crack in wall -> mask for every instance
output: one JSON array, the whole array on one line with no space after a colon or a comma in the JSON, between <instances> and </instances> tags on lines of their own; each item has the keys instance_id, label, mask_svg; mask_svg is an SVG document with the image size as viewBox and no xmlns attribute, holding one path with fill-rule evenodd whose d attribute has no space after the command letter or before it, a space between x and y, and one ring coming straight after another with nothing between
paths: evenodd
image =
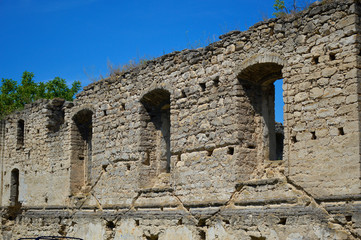
<instances>
[{"instance_id":1,"label":"crack in wall","mask_svg":"<svg viewBox=\"0 0 361 240\"><path fill-rule=\"evenodd\" d=\"M354 240L361 239L361 235L356 232L356 231L345 224L334 218L333 219L332 215L327 211L328 210L321 205L321 202L317 201L312 195L313 194L308 193L304 188L297 184L287 176L285 176L287 183L291 185L303 193L310 199L311 203L313 203L315 207L323 211L328 217L328 222L331 223L336 224L342 228L352 236ZM333 230L337 231L339 230L335 229Z\"/></svg>"},{"instance_id":2,"label":"crack in wall","mask_svg":"<svg viewBox=\"0 0 361 240\"><path fill-rule=\"evenodd\" d=\"M172 195L178 200L180 209L184 210L187 214L188 212L188 216L192 217L190 218L195 222L193 223L197 223L198 222L197 218L193 215L189 209L185 207L181 199L173 192L173 194Z\"/></svg>"},{"instance_id":3,"label":"crack in wall","mask_svg":"<svg viewBox=\"0 0 361 240\"><path fill-rule=\"evenodd\" d=\"M93 194L95 193L91 193L91 196L94 197L95 201L96 200L97 205L99 209L99 210L103 211L102 205L98 198Z\"/></svg>"}]
</instances>

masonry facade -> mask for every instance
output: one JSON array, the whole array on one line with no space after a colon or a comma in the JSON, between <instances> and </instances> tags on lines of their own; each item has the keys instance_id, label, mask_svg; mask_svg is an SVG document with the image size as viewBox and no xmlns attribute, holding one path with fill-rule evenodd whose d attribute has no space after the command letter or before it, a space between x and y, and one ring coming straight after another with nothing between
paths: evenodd
<instances>
[{"instance_id":1,"label":"masonry facade","mask_svg":"<svg viewBox=\"0 0 361 240\"><path fill-rule=\"evenodd\" d=\"M74 102L67 102L61 99L40 100L6 117L0 124L0 199L2 223L0 239L6 240L43 235L75 236L85 239L259 239L361 239L360 84L361 41L360 36L360 3L356 0L336 0L316 3L301 13L259 23L244 32L234 31L222 36L221 40L203 48L170 53L127 72L90 84L79 94ZM284 137L279 140L274 114L274 90L273 81L283 78L284 120Z\"/></svg>"}]
</instances>

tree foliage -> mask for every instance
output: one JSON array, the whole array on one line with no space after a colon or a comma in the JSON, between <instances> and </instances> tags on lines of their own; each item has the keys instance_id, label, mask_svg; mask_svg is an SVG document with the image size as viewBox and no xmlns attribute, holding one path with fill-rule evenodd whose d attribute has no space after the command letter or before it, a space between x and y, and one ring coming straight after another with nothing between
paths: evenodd
<instances>
[{"instance_id":1,"label":"tree foliage","mask_svg":"<svg viewBox=\"0 0 361 240\"><path fill-rule=\"evenodd\" d=\"M67 85L65 79L57 77L47 82L36 83L33 79L35 75L31 72L24 71L20 84L15 81L11 79L2 79L0 87L0 117L9 114L15 110L23 108L25 104L30 103L42 98L44 99L61 98L71 101L73 100L75 94L80 90L81 86L80 82L78 81L73 82L70 89Z\"/></svg>"}]
</instances>

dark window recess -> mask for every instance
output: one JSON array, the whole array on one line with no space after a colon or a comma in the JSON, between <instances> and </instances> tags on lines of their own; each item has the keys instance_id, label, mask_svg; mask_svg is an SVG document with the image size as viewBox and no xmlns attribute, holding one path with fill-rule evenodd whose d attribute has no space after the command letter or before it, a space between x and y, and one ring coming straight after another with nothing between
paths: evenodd
<instances>
[{"instance_id":1,"label":"dark window recess","mask_svg":"<svg viewBox=\"0 0 361 240\"><path fill-rule=\"evenodd\" d=\"M278 224L282 225L286 225L287 219L288 218L282 217L281 217L278 223Z\"/></svg>"},{"instance_id":2,"label":"dark window recess","mask_svg":"<svg viewBox=\"0 0 361 240\"><path fill-rule=\"evenodd\" d=\"M274 160L282 160L283 158L284 140L284 127L282 123L275 122L275 129L276 147L276 159Z\"/></svg>"},{"instance_id":3,"label":"dark window recess","mask_svg":"<svg viewBox=\"0 0 361 240\"><path fill-rule=\"evenodd\" d=\"M171 147L170 140L171 136L170 127L171 127L170 116L171 109L170 94L166 89L155 89L143 96L141 100L142 106L140 109L141 121L141 131L142 131L139 148L143 156L142 163L143 161L142 170L140 176L140 185L143 187L151 187L156 176L162 173L169 173L171 170Z\"/></svg>"},{"instance_id":4,"label":"dark window recess","mask_svg":"<svg viewBox=\"0 0 361 240\"><path fill-rule=\"evenodd\" d=\"M339 129L338 127L338 135L345 135L344 130L341 126Z\"/></svg>"},{"instance_id":5,"label":"dark window recess","mask_svg":"<svg viewBox=\"0 0 361 240\"><path fill-rule=\"evenodd\" d=\"M17 128L17 143L18 147L25 145L24 144L24 138L25 128L24 119L23 121L22 119L18 121Z\"/></svg>"},{"instance_id":6,"label":"dark window recess","mask_svg":"<svg viewBox=\"0 0 361 240\"><path fill-rule=\"evenodd\" d=\"M310 133L312 134L310 135L312 135L311 138L313 140L317 139L316 133L314 131Z\"/></svg>"},{"instance_id":7,"label":"dark window recess","mask_svg":"<svg viewBox=\"0 0 361 240\"><path fill-rule=\"evenodd\" d=\"M294 143L298 142L296 136L292 136L291 138L291 142Z\"/></svg>"},{"instance_id":8,"label":"dark window recess","mask_svg":"<svg viewBox=\"0 0 361 240\"><path fill-rule=\"evenodd\" d=\"M204 91L206 90L206 83L201 83L199 84L203 92Z\"/></svg>"},{"instance_id":9,"label":"dark window recess","mask_svg":"<svg viewBox=\"0 0 361 240\"><path fill-rule=\"evenodd\" d=\"M89 183L91 179L92 159L92 120L93 112L89 109L83 109L76 113L72 119L73 120L71 132L71 192L73 193L80 192L83 186Z\"/></svg>"},{"instance_id":10,"label":"dark window recess","mask_svg":"<svg viewBox=\"0 0 361 240\"><path fill-rule=\"evenodd\" d=\"M11 178L10 195L10 204L11 206L15 206L19 204L19 170L17 169L13 169L11 172Z\"/></svg>"},{"instance_id":11,"label":"dark window recess","mask_svg":"<svg viewBox=\"0 0 361 240\"><path fill-rule=\"evenodd\" d=\"M318 64L319 62L319 56L315 56L314 58L313 56L312 63L314 64Z\"/></svg>"},{"instance_id":12,"label":"dark window recess","mask_svg":"<svg viewBox=\"0 0 361 240\"><path fill-rule=\"evenodd\" d=\"M233 155L234 153L234 147L228 147L228 151L226 152L230 155Z\"/></svg>"},{"instance_id":13,"label":"dark window recess","mask_svg":"<svg viewBox=\"0 0 361 240\"><path fill-rule=\"evenodd\" d=\"M266 63L256 63L242 70L237 76L245 95L252 106L252 111L254 111L261 116L264 123L260 128L261 128L263 132L268 133L263 135L263 145L257 147L262 147L264 157L270 160L278 160L279 158L277 155L277 148L282 149L283 142L277 142L276 137L277 133L276 111L278 117L279 106L277 105L283 101L277 101L279 96L278 93L282 93L282 87L283 83L282 78L282 70L283 66L273 62L268 62ZM252 138L252 142L257 142L258 140ZM277 90L277 98L276 100L276 92ZM249 145L248 148L253 149ZM278 154L278 155L282 156L282 153ZM283 115L282 109L280 112ZM279 89L280 85L281 89Z\"/></svg>"},{"instance_id":14,"label":"dark window recess","mask_svg":"<svg viewBox=\"0 0 361 240\"><path fill-rule=\"evenodd\" d=\"M329 57L331 61L336 60L336 54L335 53L331 53L330 52Z\"/></svg>"},{"instance_id":15,"label":"dark window recess","mask_svg":"<svg viewBox=\"0 0 361 240\"><path fill-rule=\"evenodd\" d=\"M209 150L207 150L207 156L212 156L213 152L213 149Z\"/></svg>"}]
</instances>

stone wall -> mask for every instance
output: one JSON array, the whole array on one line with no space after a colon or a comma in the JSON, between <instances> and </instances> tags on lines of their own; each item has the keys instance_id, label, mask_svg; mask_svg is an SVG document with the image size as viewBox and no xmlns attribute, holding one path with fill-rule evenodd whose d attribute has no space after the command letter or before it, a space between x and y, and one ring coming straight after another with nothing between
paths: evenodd
<instances>
[{"instance_id":1,"label":"stone wall","mask_svg":"<svg viewBox=\"0 0 361 240\"><path fill-rule=\"evenodd\" d=\"M317 3L303 12L259 23L244 32L234 31L220 37L221 40L203 48L170 53L131 70L89 85L77 97L73 104L59 99L38 101L7 117L0 126L1 186L2 225L1 234L4 240L41 235L75 236L87 239L283 239L361 239L360 138L359 84L360 40L360 3L355 0L337 0ZM277 150L282 148L274 118L274 90L273 81L283 78L284 120L283 156Z\"/></svg>"}]
</instances>

